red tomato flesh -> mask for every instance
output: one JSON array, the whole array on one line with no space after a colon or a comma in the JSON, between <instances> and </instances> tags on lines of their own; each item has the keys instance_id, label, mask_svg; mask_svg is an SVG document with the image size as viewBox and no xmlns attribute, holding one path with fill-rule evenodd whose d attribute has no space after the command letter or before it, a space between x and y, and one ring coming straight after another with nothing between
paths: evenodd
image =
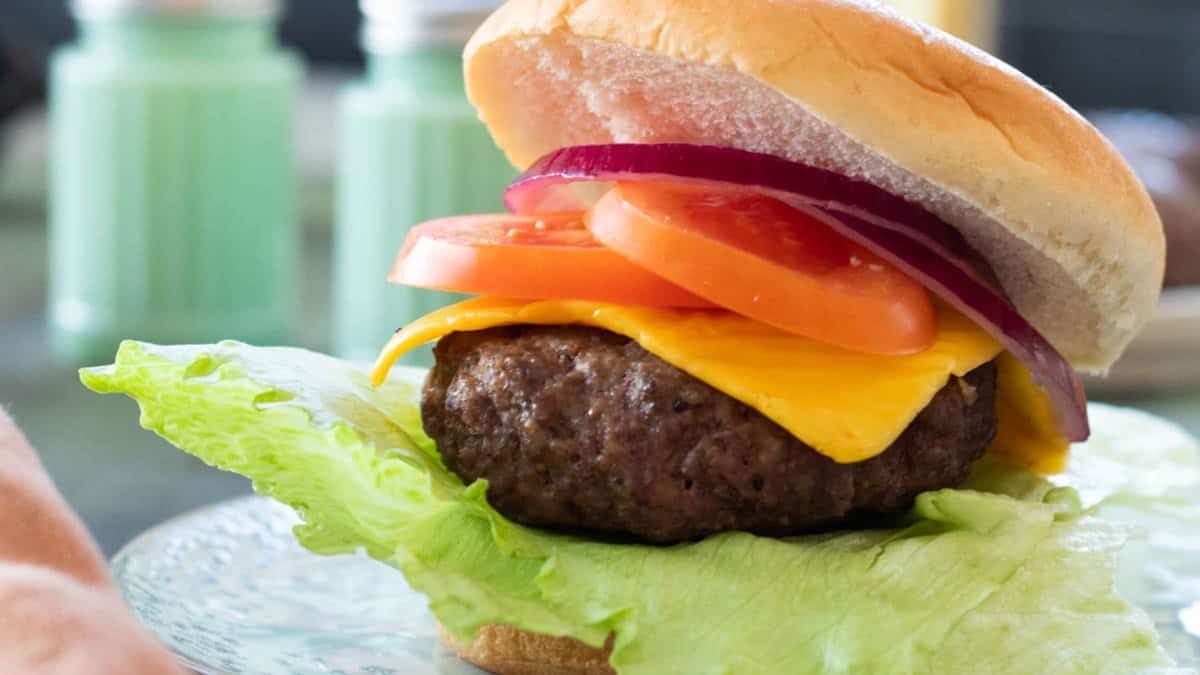
<instances>
[{"instance_id":1,"label":"red tomato flesh","mask_svg":"<svg viewBox=\"0 0 1200 675\"><path fill-rule=\"evenodd\" d=\"M745 192L719 192L681 184L659 183L621 183L599 200L588 216L588 225L596 239L632 262L721 307L792 333L857 351L884 354L910 354L930 348L936 336L936 316L929 295L919 283L820 222L776 200Z\"/></svg>"},{"instance_id":2,"label":"red tomato flesh","mask_svg":"<svg viewBox=\"0 0 1200 675\"><path fill-rule=\"evenodd\" d=\"M584 224L582 213L523 215L500 214L448 218L428 222L412 228L388 279L392 282L409 286L474 294L533 299L570 299L643 306L709 308L714 305L633 263L597 242Z\"/></svg>"}]
</instances>

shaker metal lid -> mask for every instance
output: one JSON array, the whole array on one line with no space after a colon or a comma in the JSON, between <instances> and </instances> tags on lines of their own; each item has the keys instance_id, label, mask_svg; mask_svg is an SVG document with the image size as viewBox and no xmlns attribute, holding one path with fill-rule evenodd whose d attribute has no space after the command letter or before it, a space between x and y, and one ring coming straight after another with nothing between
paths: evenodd
<instances>
[{"instance_id":1,"label":"shaker metal lid","mask_svg":"<svg viewBox=\"0 0 1200 675\"><path fill-rule=\"evenodd\" d=\"M201 16L243 18L269 17L277 15L281 10L282 0L71 0L71 7L74 14L81 19L93 19L127 15L187 16Z\"/></svg>"},{"instance_id":2,"label":"shaker metal lid","mask_svg":"<svg viewBox=\"0 0 1200 675\"><path fill-rule=\"evenodd\" d=\"M421 45L463 46L487 16L501 4L501 0L360 0L361 9L366 18L362 35L364 48L373 52L386 52Z\"/></svg>"}]
</instances>

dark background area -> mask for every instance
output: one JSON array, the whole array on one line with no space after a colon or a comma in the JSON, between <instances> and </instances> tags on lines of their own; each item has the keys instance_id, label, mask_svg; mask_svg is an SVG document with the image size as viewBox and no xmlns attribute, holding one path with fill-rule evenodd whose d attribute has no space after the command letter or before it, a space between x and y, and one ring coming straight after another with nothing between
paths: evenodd
<instances>
[{"instance_id":1,"label":"dark background area","mask_svg":"<svg viewBox=\"0 0 1200 675\"><path fill-rule=\"evenodd\" d=\"M1008 0L1002 4L998 49L1000 56L1051 89L1078 109L1145 107L1169 113L1200 114L1200 0Z\"/></svg>"},{"instance_id":2,"label":"dark background area","mask_svg":"<svg viewBox=\"0 0 1200 675\"><path fill-rule=\"evenodd\" d=\"M1086 110L1111 107L1146 107L1170 113L1200 113L1200 0L1005 0L1002 4L997 45L1000 56L1059 94L1074 106ZM40 95L40 64L50 48L70 38L74 31L65 0L0 0L0 40L5 46L0 65L0 114ZM358 7L351 0L291 0L282 23L283 41L301 50L313 65L354 66L362 61L357 46Z\"/></svg>"},{"instance_id":3,"label":"dark background area","mask_svg":"<svg viewBox=\"0 0 1200 675\"><path fill-rule=\"evenodd\" d=\"M350 64L360 61L356 43L357 29L359 22L358 3L351 0L286 0L286 9L282 23L283 38L290 44L297 45L312 59L319 62ZM42 44L57 44L70 38L75 33L66 0L0 0L0 31L15 37L26 36Z\"/></svg>"}]
</instances>

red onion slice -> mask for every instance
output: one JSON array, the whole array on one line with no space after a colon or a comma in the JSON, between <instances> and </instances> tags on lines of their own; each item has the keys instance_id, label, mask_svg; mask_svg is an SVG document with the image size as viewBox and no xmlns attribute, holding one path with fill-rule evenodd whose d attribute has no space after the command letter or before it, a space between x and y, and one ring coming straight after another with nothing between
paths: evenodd
<instances>
[{"instance_id":1,"label":"red onion slice","mask_svg":"<svg viewBox=\"0 0 1200 675\"><path fill-rule=\"evenodd\" d=\"M772 156L730 148L683 144L618 144L569 147L557 150L540 159L511 185L504 195L507 207L517 213L566 211L588 208L616 181L680 180L724 188L735 187L779 199L809 214L906 271L933 292L978 323L1026 365L1054 404L1059 428L1070 441L1083 441L1089 437L1086 400L1081 380L1063 356L1017 312L1000 290L991 271L957 230L927 210L864 181Z\"/></svg>"},{"instance_id":2,"label":"red onion slice","mask_svg":"<svg viewBox=\"0 0 1200 675\"><path fill-rule=\"evenodd\" d=\"M1085 391L1078 374L1046 338L1022 317L1005 297L990 286L965 273L916 241L896 231L879 227L851 215L793 203L794 207L825 223L848 238L859 243L907 273L948 303L981 326L1030 369L1036 383L1049 395L1057 414L1057 424L1066 439L1076 442L1086 441L1090 434Z\"/></svg>"},{"instance_id":3,"label":"red onion slice","mask_svg":"<svg viewBox=\"0 0 1200 675\"><path fill-rule=\"evenodd\" d=\"M927 210L865 181L765 154L718 146L671 143L663 144L622 144L577 146L558 149L540 159L513 182L504 195L506 206L514 213L571 211L589 208L617 180L630 181L667 180L746 188L785 201L799 200L824 209L847 213L883 228L897 229L962 267L965 272L979 276L979 266L971 264L979 258L958 231ZM994 285L994 278L980 279Z\"/></svg>"}]
</instances>

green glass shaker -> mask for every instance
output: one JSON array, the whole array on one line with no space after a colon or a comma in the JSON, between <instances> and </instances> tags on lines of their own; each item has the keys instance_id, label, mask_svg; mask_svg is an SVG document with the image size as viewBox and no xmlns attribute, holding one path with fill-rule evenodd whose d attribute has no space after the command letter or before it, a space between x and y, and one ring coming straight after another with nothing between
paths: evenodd
<instances>
[{"instance_id":1,"label":"green glass shaker","mask_svg":"<svg viewBox=\"0 0 1200 675\"><path fill-rule=\"evenodd\" d=\"M121 337L162 342L206 342L230 337L257 343L285 342L290 337L299 240L294 203L293 116L303 69L299 60L276 43L277 0L76 0L72 6L79 23L79 40L56 54L51 73L51 144L50 329L53 349L61 361L82 362L109 359Z\"/></svg>"},{"instance_id":2,"label":"green glass shaker","mask_svg":"<svg viewBox=\"0 0 1200 675\"><path fill-rule=\"evenodd\" d=\"M340 147L334 267L334 350L343 357L370 362L398 326L460 298L456 295L389 285L385 279L410 226L429 219L453 215L502 211L502 191L517 174L495 145L465 97L461 53L467 39L498 2L462 0L365 0L362 4L365 20L362 34L368 65L366 76L343 91L340 110ZM428 366L432 358L428 349L412 353L401 362Z\"/></svg>"}]
</instances>

